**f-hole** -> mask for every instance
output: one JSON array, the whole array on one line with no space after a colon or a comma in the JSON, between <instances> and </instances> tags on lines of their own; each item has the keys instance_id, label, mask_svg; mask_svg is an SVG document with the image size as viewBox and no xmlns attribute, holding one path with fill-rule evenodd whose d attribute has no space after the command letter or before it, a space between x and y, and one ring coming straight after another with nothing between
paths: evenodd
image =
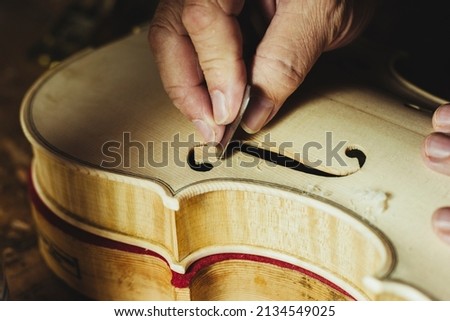
<instances>
[{"instance_id":1,"label":"f-hole","mask_svg":"<svg viewBox=\"0 0 450 321\"><path fill-rule=\"evenodd\" d=\"M248 144L243 143L236 141L238 142L232 142L228 147L226 157L230 157L234 152L239 151L257 158L297 171L317 176L326 177L336 177L347 176L345 175L338 175L329 173L306 165L296 160L284 155ZM200 172L206 172L211 170L215 167L211 163L207 162L201 163L196 161L195 154L195 149L191 149L188 155L187 161L191 169ZM349 147L345 152L346 156L350 158L356 158L361 169L364 165L366 160L366 156L363 151L362 151L356 147Z\"/></svg>"},{"instance_id":2,"label":"f-hole","mask_svg":"<svg viewBox=\"0 0 450 321\"><path fill-rule=\"evenodd\" d=\"M189 152L187 158L187 162L190 168L198 172L207 172L213 169L213 165L210 163L205 162L203 163L197 162L195 158L195 150L193 147Z\"/></svg>"},{"instance_id":3,"label":"f-hole","mask_svg":"<svg viewBox=\"0 0 450 321\"><path fill-rule=\"evenodd\" d=\"M360 169L363 167L366 161L366 156L363 151L362 151L356 147L352 146L353 147L348 147L345 152L345 155L350 158L355 158L359 161L358 162Z\"/></svg>"}]
</instances>

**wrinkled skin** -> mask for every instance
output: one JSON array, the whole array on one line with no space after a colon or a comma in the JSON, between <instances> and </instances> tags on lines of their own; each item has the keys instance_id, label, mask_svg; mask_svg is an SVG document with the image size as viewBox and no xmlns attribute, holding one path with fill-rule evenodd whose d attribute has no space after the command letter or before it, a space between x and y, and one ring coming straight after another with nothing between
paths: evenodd
<instances>
[{"instance_id":1,"label":"wrinkled skin","mask_svg":"<svg viewBox=\"0 0 450 321\"><path fill-rule=\"evenodd\" d=\"M322 52L341 47L356 38L366 25L373 10L373 0L302 0L288 1L252 0L249 8L262 19L262 27L264 36L258 44L254 56L246 65L243 57L244 37L237 16L242 12L245 0L162 0L159 5L152 21L149 33L149 41L160 71L164 87L177 108L194 124L207 142L220 141L224 131L224 125L231 123L237 114L246 84L251 82L254 93L242 127L249 133L255 133L270 121L285 101L302 82Z\"/></svg>"},{"instance_id":2,"label":"wrinkled skin","mask_svg":"<svg viewBox=\"0 0 450 321\"><path fill-rule=\"evenodd\" d=\"M262 35L250 60L244 60L245 34L246 30L242 30L238 17L243 13L245 0L161 0L152 20L148 36L150 45L159 69L164 88L176 107L191 121L206 142L220 142L226 125L233 121L237 114L246 84L252 84L252 98L241 127L249 133L257 132L272 119L288 97L299 87L314 64L323 52L342 47L356 38L368 23L376 5L376 0L256 0L248 1L248 11L261 19ZM434 113L433 122L435 132L425 139L422 153L425 164L434 170L450 176L450 103L441 107ZM450 207L437 210L432 217L432 224L438 236L450 244ZM243 19L251 19L249 14Z\"/></svg>"}]
</instances>

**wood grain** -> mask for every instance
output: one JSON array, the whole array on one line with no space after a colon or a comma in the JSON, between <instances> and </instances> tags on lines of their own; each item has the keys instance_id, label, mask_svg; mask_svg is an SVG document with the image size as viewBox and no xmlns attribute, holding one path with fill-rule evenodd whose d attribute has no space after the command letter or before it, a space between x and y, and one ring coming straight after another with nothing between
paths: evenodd
<instances>
[{"instance_id":1,"label":"wood grain","mask_svg":"<svg viewBox=\"0 0 450 321\"><path fill-rule=\"evenodd\" d=\"M431 130L429 116L403 106L403 101L378 89L346 78L343 73L330 68L336 75L318 73L290 99L271 124L255 135L240 137L248 144L279 153L303 163L316 164L315 169L335 177L329 177L298 171L237 151L205 173L189 168L188 154L200 141L192 126L176 109L164 93L143 32L126 38L105 47L78 55L49 71L30 90L22 106L22 125L34 151L33 178L36 200L45 206L35 210L35 218L45 240L83 263L86 278L73 279L56 264L43 245L41 250L52 269L72 286L89 296L100 299L266 299L269 292L273 299L450 299L450 292L444 280L449 278L450 250L435 237L430 225L431 215L436 208L449 204L448 179L424 167L419 152L423 139ZM228 259L203 267L184 289L171 285L176 274L186 274L196 262L225 253L245 254L245 260ZM90 243L79 236L84 233L150 251L157 256L147 256ZM289 269L248 259L252 255L290 264L294 267ZM45 211L72 227L62 229L45 218ZM357 150L365 155L365 164L347 155L349 150ZM292 279L301 280L306 276L295 269L302 269L320 277L292 283ZM105 144L111 144L110 153L105 156ZM115 163L111 155L120 156L120 162ZM332 149L341 146L333 155Z\"/></svg>"}]
</instances>

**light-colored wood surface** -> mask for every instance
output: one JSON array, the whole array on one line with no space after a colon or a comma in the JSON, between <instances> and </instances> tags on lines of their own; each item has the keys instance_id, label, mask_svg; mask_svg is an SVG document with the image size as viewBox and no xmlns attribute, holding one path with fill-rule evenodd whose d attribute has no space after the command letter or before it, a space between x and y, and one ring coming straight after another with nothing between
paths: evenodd
<instances>
[{"instance_id":1,"label":"light-colored wood surface","mask_svg":"<svg viewBox=\"0 0 450 321\"><path fill-rule=\"evenodd\" d=\"M256 135L240 137L249 144L282 153L301 162L321 162L317 169L337 177L317 176L270 163L238 151L207 172L198 172L188 167L188 154L200 141L192 126L172 105L163 90L143 32L97 50L81 54L49 71L29 92L22 106L22 125L34 151L33 178L37 196L51 213L79 231L152 251L158 255L147 257L94 245L66 233L48 222L40 210L34 210L37 224L42 234L41 248L48 263L56 273L74 287L90 297L102 299L197 299L246 299L259 297L260 293L279 293L273 299L331 299L352 297L358 299L450 299L450 291L445 281L450 277L450 250L432 232L430 221L434 209L449 204L448 179L424 167L420 158L420 149L423 139L431 130L429 116L405 107L400 99L345 77L345 71L336 70L334 75L317 73L289 101L273 122ZM247 260L227 260L204 267L185 288L170 286L171 273L185 274L196 261L229 252L274 259L303 269L321 277L307 279L308 290L288 286L293 278L304 278L301 273L264 263ZM82 277L74 278L50 255L44 244L51 244L79 262ZM104 154L104 144L113 141L124 145L128 138L129 148L119 149L123 161L111 169L104 166L113 159ZM367 157L361 169L358 159L347 157L346 151L356 149ZM333 292L321 278L344 290L349 296ZM342 141L343 146L330 161L329 151ZM176 139L187 143L182 149L170 148ZM156 162L166 161L164 166L150 165L148 158ZM307 157L304 152L305 146L311 146ZM267 144L267 134L275 146Z\"/></svg>"}]
</instances>

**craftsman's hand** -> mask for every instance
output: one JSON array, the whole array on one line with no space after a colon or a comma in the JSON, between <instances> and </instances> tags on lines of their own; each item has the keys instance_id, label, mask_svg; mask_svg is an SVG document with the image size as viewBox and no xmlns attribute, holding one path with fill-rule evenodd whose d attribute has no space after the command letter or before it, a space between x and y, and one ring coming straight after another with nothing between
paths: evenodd
<instances>
[{"instance_id":1,"label":"craftsman's hand","mask_svg":"<svg viewBox=\"0 0 450 321\"><path fill-rule=\"evenodd\" d=\"M433 116L433 127L436 132L428 136L425 140L422 154L426 165L436 171L450 176L450 104L443 104L435 112ZM433 216L433 226L436 232L442 239L450 244L450 207L438 209Z\"/></svg>"},{"instance_id":2,"label":"craftsman's hand","mask_svg":"<svg viewBox=\"0 0 450 321\"><path fill-rule=\"evenodd\" d=\"M263 38L257 46L253 60L246 65L243 58L243 45L245 30L242 30L237 18L242 12L245 0L161 0L152 21L149 33L149 41L160 71L161 78L165 89L175 105L187 118L193 122L206 141L220 141L224 131L224 125L229 124L236 117L247 81L252 85L253 95L243 123L243 128L250 133L258 132L274 116L285 101L302 82L322 52L343 46L353 40L362 30L369 19L376 0L253 0L247 4L251 10L263 17Z\"/></svg>"}]
</instances>

